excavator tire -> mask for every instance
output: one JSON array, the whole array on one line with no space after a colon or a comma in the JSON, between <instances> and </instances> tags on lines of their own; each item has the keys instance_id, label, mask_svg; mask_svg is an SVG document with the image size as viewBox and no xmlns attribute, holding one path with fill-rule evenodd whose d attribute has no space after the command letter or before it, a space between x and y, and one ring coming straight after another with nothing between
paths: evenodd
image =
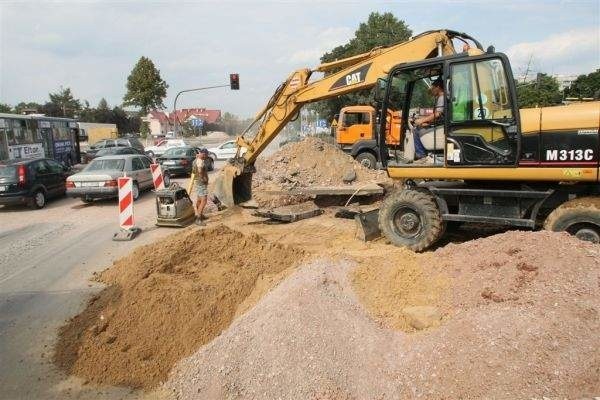
<instances>
[{"instance_id":1,"label":"excavator tire","mask_svg":"<svg viewBox=\"0 0 600 400\"><path fill-rule=\"evenodd\" d=\"M379 228L388 240L394 245L411 249L418 252L425 250L434 243L444 234L444 224L437 203L431 194L421 191L407 189L393 192L384 200L379 213Z\"/></svg>"},{"instance_id":2,"label":"excavator tire","mask_svg":"<svg viewBox=\"0 0 600 400\"><path fill-rule=\"evenodd\" d=\"M582 240L589 241L595 243L600 243L600 197L582 197L564 203L552 211L545 220L544 229L552 231L565 231L573 235Z\"/></svg>"}]
</instances>

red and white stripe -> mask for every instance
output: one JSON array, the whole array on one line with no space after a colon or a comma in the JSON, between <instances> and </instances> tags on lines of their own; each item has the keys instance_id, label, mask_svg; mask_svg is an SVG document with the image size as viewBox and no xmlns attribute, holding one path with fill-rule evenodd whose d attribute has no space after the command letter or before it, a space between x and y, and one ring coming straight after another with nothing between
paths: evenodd
<instances>
[{"instance_id":1,"label":"red and white stripe","mask_svg":"<svg viewBox=\"0 0 600 400\"><path fill-rule=\"evenodd\" d=\"M160 164L151 164L150 166L151 168L154 186L155 190L161 190L165 188L164 183L164 181Z\"/></svg>"},{"instance_id":2,"label":"red and white stripe","mask_svg":"<svg viewBox=\"0 0 600 400\"><path fill-rule=\"evenodd\" d=\"M133 201L132 186L132 179L128 177L119 177L118 180L119 213L119 224L122 229L130 229L134 227Z\"/></svg>"}]
</instances>

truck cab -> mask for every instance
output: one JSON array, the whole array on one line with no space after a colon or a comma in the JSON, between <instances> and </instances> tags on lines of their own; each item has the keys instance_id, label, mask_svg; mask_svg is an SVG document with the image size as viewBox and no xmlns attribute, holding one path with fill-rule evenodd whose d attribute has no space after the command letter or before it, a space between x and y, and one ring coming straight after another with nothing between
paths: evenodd
<instances>
[{"instance_id":1,"label":"truck cab","mask_svg":"<svg viewBox=\"0 0 600 400\"><path fill-rule=\"evenodd\" d=\"M376 168L379 154L376 137L376 129L379 119L375 108L371 106L361 105L342 107L339 115L336 120L334 133L337 143L343 150L351 155L364 166L368 168ZM386 142L391 148L400 144L401 125L401 113L393 110L388 110L386 121Z\"/></svg>"}]
</instances>

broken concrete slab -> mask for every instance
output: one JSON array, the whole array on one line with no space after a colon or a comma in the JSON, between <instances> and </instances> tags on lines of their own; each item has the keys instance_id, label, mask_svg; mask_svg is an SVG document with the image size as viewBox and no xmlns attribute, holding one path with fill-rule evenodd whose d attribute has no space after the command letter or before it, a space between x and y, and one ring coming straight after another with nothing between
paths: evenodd
<instances>
[{"instance_id":1,"label":"broken concrete slab","mask_svg":"<svg viewBox=\"0 0 600 400\"><path fill-rule=\"evenodd\" d=\"M363 185L331 186L315 186L308 188L293 189L285 191L265 191L264 193L272 195L347 195L362 196L379 195L384 193L384 188L375 183L370 183Z\"/></svg>"},{"instance_id":2,"label":"broken concrete slab","mask_svg":"<svg viewBox=\"0 0 600 400\"><path fill-rule=\"evenodd\" d=\"M323 214L324 211L317 206L311 203L304 203L300 204L279 207L272 209L258 209L251 215L273 220L285 222L292 222L317 216Z\"/></svg>"}]
</instances>

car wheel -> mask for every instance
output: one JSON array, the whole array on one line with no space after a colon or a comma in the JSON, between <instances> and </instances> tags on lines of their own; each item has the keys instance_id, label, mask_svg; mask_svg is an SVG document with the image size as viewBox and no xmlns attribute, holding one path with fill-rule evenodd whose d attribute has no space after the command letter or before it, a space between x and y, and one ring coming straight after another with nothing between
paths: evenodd
<instances>
[{"instance_id":1,"label":"car wheel","mask_svg":"<svg viewBox=\"0 0 600 400\"><path fill-rule=\"evenodd\" d=\"M93 202L93 199L87 196L84 197L83 198L82 196L81 201L84 203L88 204Z\"/></svg>"},{"instance_id":2,"label":"car wheel","mask_svg":"<svg viewBox=\"0 0 600 400\"><path fill-rule=\"evenodd\" d=\"M208 171L213 171L214 169L214 160L211 160L213 159L209 157L210 162L208 163L207 168Z\"/></svg>"},{"instance_id":3,"label":"car wheel","mask_svg":"<svg viewBox=\"0 0 600 400\"><path fill-rule=\"evenodd\" d=\"M140 196L140 193L139 186L137 182L133 182L132 185L132 196L134 201L138 200Z\"/></svg>"},{"instance_id":4,"label":"car wheel","mask_svg":"<svg viewBox=\"0 0 600 400\"><path fill-rule=\"evenodd\" d=\"M155 153L151 151L147 151L146 154L148 157L153 158L155 154L153 154Z\"/></svg>"},{"instance_id":5,"label":"car wheel","mask_svg":"<svg viewBox=\"0 0 600 400\"><path fill-rule=\"evenodd\" d=\"M43 208L46 204L46 195L43 190L39 189L33 194L32 201L32 207L35 209L39 209Z\"/></svg>"}]
</instances>

